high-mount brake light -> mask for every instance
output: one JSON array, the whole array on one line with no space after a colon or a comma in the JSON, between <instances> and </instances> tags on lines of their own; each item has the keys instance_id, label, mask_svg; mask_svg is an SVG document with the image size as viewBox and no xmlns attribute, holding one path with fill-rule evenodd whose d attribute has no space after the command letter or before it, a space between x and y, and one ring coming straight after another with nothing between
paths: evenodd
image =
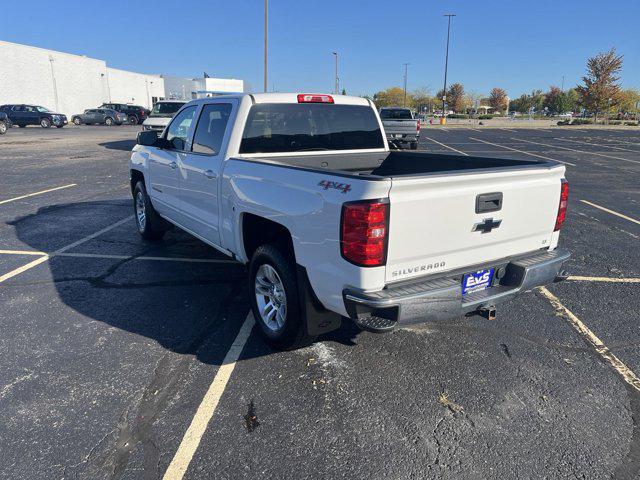
<instances>
[{"instance_id":1,"label":"high-mount brake light","mask_svg":"<svg viewBox=\"0 0 640 480\"><path fill-rule=\"evenodd\" d=\"M356 265L368 267L383 266L386 262L387 245L388 239L389 205L387 201L374 200L372 201L345 203L342 208L341 225L341 251L343 258Z\"/></svg>"},{"instance_id":2,"label":"high-mount brake light","mask_svg":"<svg viewBox=\"0 0 640 480\"><path fill-rule=\"evenodd\" d=\"M566 179L562 179L561 184L561 188L559 205L554 231L559 231L561 228L566 218L566 214L568 205L569 187L569 183Z\"/></svg>"},{"instance_id":3,"label":"high-mount brake light","mask_svg":"<svg viewBox=\"0 0 640 480\"><path fill-rule=\"evenodd\" d=\"M297 97L298 103L329 103L333 104L334 100L331 95L319 94L298 94Z\"/></svg>"}]
</instances>

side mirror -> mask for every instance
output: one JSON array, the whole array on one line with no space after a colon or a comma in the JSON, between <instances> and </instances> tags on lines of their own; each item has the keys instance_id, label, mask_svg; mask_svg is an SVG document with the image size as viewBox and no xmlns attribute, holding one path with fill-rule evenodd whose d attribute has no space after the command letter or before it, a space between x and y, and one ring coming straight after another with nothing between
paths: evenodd
<instances>
[{"instance_id":1,"label":"side mirror","mask_svg":"<svg viewBox=\"0 0 640 480\"><path fill-rule=\"evenodd\" d=\"M138 132L137 137L137 144L145 146L158 146L159 142L158 141L158 132L154 130L148 130L144 131Z\"/></svg>"}]
</instances>

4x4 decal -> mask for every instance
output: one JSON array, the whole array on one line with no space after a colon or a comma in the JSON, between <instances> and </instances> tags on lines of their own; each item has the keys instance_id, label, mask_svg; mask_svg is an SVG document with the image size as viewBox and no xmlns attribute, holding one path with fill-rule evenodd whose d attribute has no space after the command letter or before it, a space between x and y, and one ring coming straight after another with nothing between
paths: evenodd
<instances>
[{"instance_id":1,"label":"4x4 decal","mask_svg":"<svg viewBox=\"0 0 640 480\"><path fill-rule=\"evenodd\" d=\"M319 186L323 187L324 190L328 190L330 188L339 190L346 194L348 192L352 189L350 184L341 183L333 181L325 180L321 180L318 185Z\"/></svg>"}]
</instances>

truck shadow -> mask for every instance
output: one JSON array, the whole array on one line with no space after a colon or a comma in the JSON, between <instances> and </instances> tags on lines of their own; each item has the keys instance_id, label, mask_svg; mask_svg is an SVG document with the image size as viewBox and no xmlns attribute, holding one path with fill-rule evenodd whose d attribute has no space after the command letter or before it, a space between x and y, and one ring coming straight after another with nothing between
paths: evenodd
<instances>
[{"instance_id":1,"label":"truck shadow","mask_svg":"<svg viewBox=\"0 0 640 480\"><path fill-rule=\"evenodd\" d=\"M135 138L130 140L122 140L114 141L99 143L98 145L107 149L114 150L126 151L130 152L136 144Z\"/></svg>"},{"instance_id":2,"label":"truck shadow","mask_svg":"<svg viewBox=\"0 0 640 480\"><path fill-rule=\"evenodd\" d=\"M60 301L87 320L94 320L122 330L154 340L164 348L180 354L194 355L203 363L219 364L250 310L249 295L245 267L229 259L193 237L176 229L171 230L160 243L148 243L139 238L132 220L67 252L93 255L89 257L55 256L47 262L53 287ZM41 208L35 213L10 221L20 241L35 250L49 252L74 242L130 215L129 200L60 204ZM318 339L354 345L353 339L359 332L352 322L344 321L342 328ZM246 350L243 357L268 355L274 351L261 340L255 326L252 341L257 344ZM210 263L140 260L139 257L174 257L214 260ZM94 224L82 226L83 220L94 218ZM40 289L27 283L20 289ZM76 321L76 314L70 312L68 316Z\"/></svg>"}]
</instances>

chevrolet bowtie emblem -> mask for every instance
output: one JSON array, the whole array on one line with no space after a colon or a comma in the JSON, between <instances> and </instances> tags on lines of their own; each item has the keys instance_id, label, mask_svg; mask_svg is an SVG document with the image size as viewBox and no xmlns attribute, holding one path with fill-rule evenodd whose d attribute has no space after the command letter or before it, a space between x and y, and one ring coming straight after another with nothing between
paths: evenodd
<instances>
[{"instance_id":1,"label":"chevrolet bowtie emblem","mask_svg":"<svg viewBox=\"0 0 640 480\"><path fill-rule=\"evenodd\" d=\"M491 232L494 228L498 228L501 224L502 220L495 220L492 218L488 218L474 225L473 231L480 231L482 234Z\"/></svg>"}]
</instances>

